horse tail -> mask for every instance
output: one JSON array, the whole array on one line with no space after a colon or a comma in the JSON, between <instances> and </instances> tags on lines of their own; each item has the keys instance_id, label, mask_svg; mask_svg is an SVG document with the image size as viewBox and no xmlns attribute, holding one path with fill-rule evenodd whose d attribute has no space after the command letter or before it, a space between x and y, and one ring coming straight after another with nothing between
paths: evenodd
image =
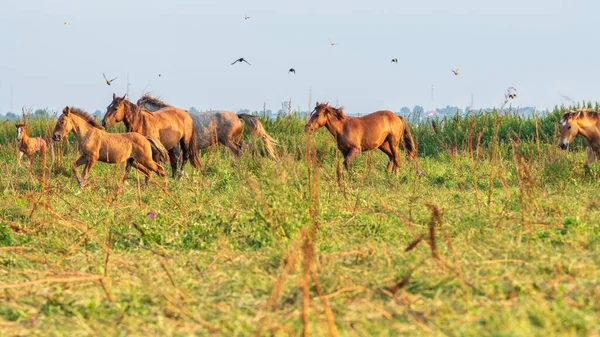
<instances>
[{"instance_id":1,"label":"horse tail","mask_svg":"<svg viewBox=\"0 0 600 337\"><path fill-rule=\"evenodd\" d=\"M257 116L255 116L243 113L236 115L245 122L250 128L252 134L260 138L262 141L269 156L273 159L277 159L275 148L277 141L268 135L262 124Z\"/></svg>"},{"instance_id":2,"label":"horse tail","mask_svg":"<svg viewBox=\"0 0 600 337\"><path fill-rule=\"evenodd\" d=\"M403 137L403 145L406 153L407 159L412 160L414 159L417 153L417 150L412 136L407 122L406 121L404 117L398 116L402 122L403 132L402 131Z\"/></svg>"},{"instance_id":3,"label":"horse tail","mask_svg":"<svg viewBox=\"0 0 600 337\"><path fill-rule=\"evenodd\" d=\"M195 128L192 124L192 130L190 144L189 142L188 149L189 158L191 165L195 168L200 168L201 166L200 156L199 155L197 143L197 137Z\"/></svg>"},{"instance_id":4,"label":"horse tail","mask_svg":"<svg viewBox=\"0 0 600 337\"><path fill-rule=\"evenodd\" d=\"M169 160L169 156L168 152L161 142L155 139L150 137L146 137L150 144L152 149L153 156L153 158L155 153L158 153L161 161L167 161Z\"/></svg>"}]
</instances>

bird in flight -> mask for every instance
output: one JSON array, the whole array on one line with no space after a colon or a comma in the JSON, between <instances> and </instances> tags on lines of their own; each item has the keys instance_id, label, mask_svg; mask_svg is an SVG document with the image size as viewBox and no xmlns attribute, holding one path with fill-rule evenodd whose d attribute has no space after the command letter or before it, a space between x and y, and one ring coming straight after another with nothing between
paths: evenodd
<instances>
[{"instance_id":1,"label":"bird in flight","mask_svg":"<svg viewBox=\"0 0 600 337\"><path fill-rule=\"evenodd\" d=\"M340 44L336 43L335 43L330 40L332 39L328 39L330 43L330 44L332 47Z\"/></svg>"},{"instance_id":2,"label":"bird in flight","mask_svg":"<svg viewBox=\"0 0 600 337\"><path fill-rule=\"evenodd\" d=\"M159 73L158 76L161 77L163 75Z\"/></svg>"},{"instance_id":3,"label":"bird in flight","mask_svg":"<svg viewBox=\"0 0 600 337\"><path fill-rule=\"evenodd\" d=\"M295 74L296 72L294 68L290 68L288 72L288 74L291 73Z\"/></svg>"},{"instance_id":4,"label":"bird in flight","mask_svg":"<svg viewBox=\"0 0 600 337\"><path fill-rule=\"evenodd\" d=\"M246 15L245 15L244 19L246 20L250 19L250 17Z\"/></svg>"},{"instance_id":5,"label":"bird in flight","mask_svg":"<svg viewBox=\"0 0 600 337\"><path fill-rule=\"evenodd\" d=\"M455 74L453 75L458 75L459 73L459 68L455 69L457 70L453 70L451 71Z\"/></svg>"},{"instance_id":6,"label":"bird in flight","mask_svg":"<svg viewBox=\"0 0 600 337\"><path fill-rule=\"evenodd\" d=\"M513 99L517 97L516 93L512 93L508 95L509 98Z\"/></svg>"},{"instance_id":7,"label":"bird in flight","mask_svg":"<svg viewBox=\"0 0 600 337\"><path fill-rule=\"evenodd\" d=\"M69 22L65 21L64 24L65 26L69 26L70 25Z\"/></svg>"},{"instance_id":8,"label":"bird in flight","mask_svg":"<svg viewBox=\"0 0 600 337\"><path fill-rule=\"evenodd\" d=\"M110 80L109 81L103 72L103 76L107 84L107 85L111 85L111 81L112 82L118 78L116 77Z\"/></svg>"},{"instance_id":9,"label":"bird in flight","mask_svg":"<svg viewBox=\"0 0 600 337\"><path fill-rule=\"evenodd\" d=\"M239 63L243 62L248 63L246 64L251 65L248 61L243 58L240 58L236 60L232 63L230 64L233 65L238 62L241 62Z\"/></svg>"},{"instance_id":10,"label":"bird in flight","mask_svg":"<svg viewBox=\"0 0 600 337\"><path fill-rule=\"evenodd\" d=\"M394 58L390 61L393 63L398 63L398 59L396 58Z\"/></svg>"}]
</instances>

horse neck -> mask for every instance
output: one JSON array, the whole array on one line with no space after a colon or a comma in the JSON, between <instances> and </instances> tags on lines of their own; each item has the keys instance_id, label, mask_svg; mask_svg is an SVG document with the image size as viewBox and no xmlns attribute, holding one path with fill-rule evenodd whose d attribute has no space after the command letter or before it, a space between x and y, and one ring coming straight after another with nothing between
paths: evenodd
<instances>
[{"instance_id":1,"label":"horse neck","mask_svg":"<svg viewBox=\"0 0 600 337\"><path fill-rule=\"evenodd\" d=\"M81 117L77 116L73 116L72 115L71 120L73 124L73 130L72 130L78 140L86 136L99 130L90 125L88 122Z\"/></svg>"},{"instance_id":2,"label":"horse neck","mask_svg":"<svg viewBox=\"0 0 600 337\"><path fill-rule=\"evenodd\" d=\"M597 123L581 126L579 126L579 133L588 140L589 144L594 148L598 150L600 150L600 127L599 129L600 120L596 122Z\"/></svg>"},{"instance_id":3,"label":"horse neck","mask_svg":"<svg viewBox=\"0 0 600 337\"><path fill-rule=\"evenodd\" d=\"M125 110L124 117L123 121L125 125L128 132L139 132L143 125L143 112L141 108L134 104L126 100L125 105Z\"/></svg>"},{"instance_id":4,"label":"horse neck","mask_svg":"<svg viewBox=\"0 0 600 337\"><path fill-rule=\"evenodd\" d=\"M345 120L338 119L338 118L330 114L327 119L325 126L331 134L337 137L338 134L341 133L342 128L345 122Z\"/></svg>"}]
</instances>

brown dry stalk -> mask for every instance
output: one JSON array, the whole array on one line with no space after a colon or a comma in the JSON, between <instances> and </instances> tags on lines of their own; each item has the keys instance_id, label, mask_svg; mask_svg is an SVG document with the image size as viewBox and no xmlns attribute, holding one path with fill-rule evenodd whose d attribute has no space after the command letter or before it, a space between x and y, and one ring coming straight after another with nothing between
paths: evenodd
<instances>
[{"instance_id":1,"label":"brown dry stalk","mask_svg":"<svg viewBox=\"0 0 600 337\"><path fill-rule=\"evenodd\" d=\"M220 331L220 327L212 325L205 321L195 316L180 304L175 301L166 294L159 288L158 290L161 295L173 306L183 314L198 324L204 327L208 330L212 332L216 332Z\"/></svg>"},{"instance_id":2,"label":"brown dry stalk","mask_svg":"<svg viewBox=\"0 0 600 337\"><path fill-rule=\"evenodd\" d=\"M297 239L292 245L280 263L280 266L277 280L274 282L271 293L266 302L263 310L269 310L274 307L275 303L280 297L287 279L291 271L295 266L296 259L298 250L299 250L301 240ZM265 324L266 316L263 316L260 320L258 324L258 328L253 336L259 337L263 330L264 324ZM285 265L282 264L286 261Z\"/></svg>"},{"instance_id":3,"label":"brown dry stalk","mask_svg":"<svg viewBox=\"0 0 600 337\"><path fill-rule=\"evenodd\" d=\"M436 224L439 224L441 221L441 215L439 209L434 205L430 204L426 204L430 211L432 215L429 224L429 241L431 253L433 258L440 260L440 257L437 250L436 241Z\"/></svg>"},{"instance_id":4,"label":"brown dry stalk","mask_svg":"<svg viewBox=\"0 0 600 337\"><path fill-rule=\"evenodd\" d=\"M404 251L404 252L408 252L416 248L422 240L423 239L425 235L420 235L414 240L410 243Z\"/></svg>"},{"instance_id":5,"label":"brown dry stalk","mask_svg":"<svg viewBox=\"0 0 600 337\"><path fill-rule=\"evenodd\" d=\"M70 277L52 277L14 284L0 284L0 289L14 289L32 286L40 284L51 283L69 283L76 282L97 281L104 278L103 276L95 275L86 275L88 276Z\"/></svg>"},{"instance_id":6,"label":"brown dry stalk","mask_svg":"<svg viewBox=\"0 0 600 337\"><path fill-rule=\"evenodd\" d=\"M397 283L390 287L386 288L386 290L390 292L394 296L398 291L406 286L410 282L411 276L414 270L415 269L410 269Z\"/></svg>"},{"instance_id":7,"label":"brown dry stalk","mask_svg":"<svg viewBox=\"0 0 600 337\"><path fill-rule=\"evenodd\" d=\"M309 284L310 280L310 273L311 257L313 252L312 247L308 233L305 226L301 231L301 237L303 238L303 242L302 249L304 254L303 265L303 274L301 279L302 299L302 315L303 337L309 337L309 318L310 296Z\"/></svg>"},{"instance_id":8,"label":"brown dry stalk","mask_svg":"<svg viewBox=\"0 0 600 337\"><path fill-rule=\"evenodd\" d=\"M363 286L350 286L352 287L348 287L342 288L330 294L324 295L322 297L324 299L329 299L334 297L342 293L360 290L362 291L367 290L369 289ZM320 295L318 296L321 297Z\"/></svg>"},{"instance_id":9,"label":"brown dry stalk","mask_svg":"<svg viewBox=\"0 0 600 337\"><path fill-rule=\"evenodd\" d=\"M322 287L319 280L316 267L313 261L311 268L311 273L313 281L321 302L322 302L324 309L325 314L328 324L330 332L332 336L337 337L338 333L334 318L333 313L323 293Z\"/></svg>"},{"instance_id":10,"label":"brown dry stalk","mask_svg":"<svg viewBox=\"0 0 600 337\"><path fill-rule=\"evenodd\" d=\"M58 266L60 264L70 255L86 240L87 240L87 236L85 235L83 235L81 239L70 248L68 252L64 254L61 258L54 263L54 267Z\"/></svg>"}]
</instances>

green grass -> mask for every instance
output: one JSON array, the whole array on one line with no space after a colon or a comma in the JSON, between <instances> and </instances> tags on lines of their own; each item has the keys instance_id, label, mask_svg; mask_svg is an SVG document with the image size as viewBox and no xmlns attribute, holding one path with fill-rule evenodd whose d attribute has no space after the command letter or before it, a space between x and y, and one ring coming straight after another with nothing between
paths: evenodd
<instances>
[{"instance_id":1,"label":"green grass","mask_svg":"<svg viewBox=\"0 0 600 337\"><path fill-rule=\"evenodd\" d=\"M426 122L412 128L420 143L420 156L416 162L405 162L398 176L385 173L387 158L378 151L359 155L348 172L337 170L342 161L331 136L322 129L309 141L302 131L303 120L294 117L265 121L266 130L280 142L281 159L277 162L260 155L260 144L245 134L251 146L238 160L222 147L202 151L202 171L186 170L188 176L180 180L154 178L147 189L138 189L137 173L132 172L120 187L117 179L123 167L98 163L92 170L90 184L81 190L69 167L78 154L72 144L56 144L57 160L45 188L38 178L15 163L15 130L11 123L0 127L0 292L0 329L2 335L43 336L253 335L260 327L262 336L296 336L302 333L303 263L310 250L302 248L304 228L310 233L316 224L314 243L319 284L334 317L339 336L592 336L600 334L600 167L594 164L591 175L583 171L584 153L580 144L572 151L562 151L554 144L556 114L539 119L538 138L533 120L489 114L459 119L454 127L443 125L437 136ZM312 336L328 336L330 331L315 281L309 280L308 328ZM435 228L439 261L424 242L408 253L403 250L419 235L429 233L430 203L442 211L441 223ZM30 121L31 134L37 135L52 131L52 121ZM386 291L412 270L410 281L394 295ZM485 131L480 148L469 147L468 135ZM518 147L508 141L523 129ZM455 136L458 154L447 151ZM424 178L415 176L415 165L428 174ZM494 125L498 125L498 138L494 137ZM154 220L146 214L157 211Z\"/></svg>"}]
</instances>

